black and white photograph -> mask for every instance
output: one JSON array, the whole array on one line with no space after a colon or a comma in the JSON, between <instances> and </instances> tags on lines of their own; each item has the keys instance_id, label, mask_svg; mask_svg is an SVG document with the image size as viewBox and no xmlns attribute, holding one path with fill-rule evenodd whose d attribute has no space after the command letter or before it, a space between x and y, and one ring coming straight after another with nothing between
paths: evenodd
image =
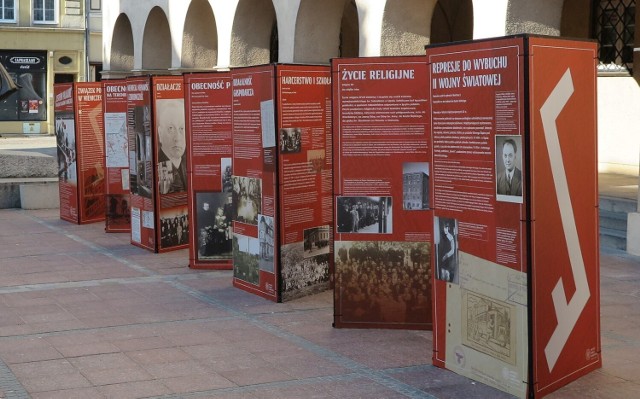
<instances>
[{"instance_id":1,"label":"black and white photograph","mask_svg":"<svg viewBox=\"0 0 640 399\"><path fill-rule=\"evenodd\" d=\"M86 173L83 177L84 184L83 185L84 189L83 202L86 217L90 218L103 217L106 203L105 191L104 172L100 164L94 166L94 168L88 169L94 173Z\"/></svg>"},{"instance_id":2,"label":"black and white photograph","mask_svg":"<svg viewBox=\"0 0 640 399\"><path fill-rule=\"evenodd\" d=\"M135 136L134 162L135 166L130 167L130 193L151 199L152 188L153 170L151 130L150 110L148 106L138 106L133 109L133 129Z\"/></svg>"},{"instance_id":3,"label":"black and white photograph","mask_svg":"<svg viewBox=\"0 0 640 399\"><path fill-rule=\"evenodd\" d=\"M165 209L160 212L161 248L168 248L188 244L189 242L189 227L188 210L186 206L177 208Z\"/></svg>"},{"instance_id":4,"label":"black and white photograph","mask_svg":"<svg viewBox=\"0 0 640 399\"><path fill-rule=\"evenodd\" d=\"M233 198L234 210L233 220L239 222L254 225L258 225L258 216L261 212L262 196L262 180L258 178L254 178L242 176L232 176L233 185L232 198Z\"/></svg>"},{"instance_id":5,"label":"black and white photograph","mask_svg":"<svg viewBox=\"0 0 640 399\"><path fill-rule=\"evenodd\" d=\"M335 243L335 260L336 280L340 294L340 311L344 320L356 322L376 320L380 322L425 323L430 307L430 244L426 242L349 241L340 241Z\"/></svg>"},{"instance_id":6,"label":"black and white photograph","mask_svg":"<svg viewBox=\"0 0 640 399\"><path fill-rule=\"evenodd\" d=\"M329 252L310 257L306 257L304 252L304 242L295 242L281 247L281 253L282 267L281 271L282 277L282 299L285 301L314 294L329 289Z\"/></svg>"},{"instance_id":7,"label":"black and white photograph","mask_svg":"<svg viewBox=\"0 0 640 399\"><path fill-rule=\"evenodd\" d=\"M303 230L304 244L304 258L327 254L330 252L331 234L329 225L325 225Z\"/></svg>"},{"instance_id":8,"label":"black and white photograph","mask_svg":"<svg viewBox=\"0 0 640 399\"><path fill-rule=\"evenodd\" d=\"M232 216L231 193L209 192L195 192L196 205L195 216L196 224L195 229L198 247L196 256L200 260L230 259L232 254Z\"/></svg>"},{"instance_id":9,"label":"black and white photograph","mask_svg":"<svg viewBox=\"0 0 640 399\"><path fill-rule=\"evenodd\" d=\"M259 285L259 242L258 238L251 237L243 235L234 234L233 239L233 271L234 277L254 285Z\"/></svg>"},{"instance_id":10,"label":"black and white photograph","mask_svg":"<svg viewBox=\"0 0 640 399\"><path fill-rule=\"evenodd\" d=\"M281 153L297 153L301 152L302 142L302 133L301 128L298 127L294 128L284 128L280 129L280 147Z\"/></svg>"},{"instance_id":11,"label":"black and white photograph","mask_svg":"<svg viewBox=\"0 0 640 399\"><path fill-rule=\"evenodd\" d=\"M449 218L434 217L434 239L436 254L436 279L457 284L458 284L458 230L458 223L456 219Z\"/></svg>"},{"instance_id":12,"label":"black and white photograph","mask_svg":"<svg viewBox=\"0 0 640 399\"><path fill-rule=\"evenodd\" d=\"M260 251L259 269L265 271L272 273L274 272L274 219L271 217L263 215L259 215L258 232Z\"/></svg>"},{"instance_id":13,"label":"black and white photograph","mask_svg":"<svg viewBox=\"0 0 640 399\"><path fill-rule=\"evenodd\" d=\"M506 202L523 203L523 185L521 136L517 136L496 135L495 138L496 165L495 163L496 183L496 200Z\"/></svg>"},{"instance_id":14,"label":"black and white photograph","mask_svg":"<svg viewBox=\"0 0 640 399\"><path fill-rule=\"evenodd\" d=\"M57 147L58 169L58 174L60 181L67 182L77 186L77 156L75 138L75 121L73 113L56 113L55 127Z\"/></svg>"},{"instance_id":15,"label":"black and white photograph","mask_svg":"<svg viewBox=\"0 0 640 399\"><path fill-rule=\"evenodd\" d=\"M187 191L187 173L185 121L184 108L184 99L163 99L156 101L156 114L158 145L158 180L159 190L161 194L165 194L183 192Z\"/></svg>"},{"instance_id":16,"label":"black and white photograph","mask_svg":"<svg viewBox=\"0 0 640 399\"><path fill-rule=\"evenodd\" d=\"M221 183L222 191L225 192L231 193L233 188L232 175L233 175L232 162L232 158L228 157L222 157L221 160L221 171L220 169L221 177Z\"/></svg>"},{"instance_id":17,"label":"black and white photograph","mask_svg":"<svg viewBox=\"0 0 640 399\"><path fill-rule=\"evenodd\" d=\"M422 210L429 209L429 162L405 162L403 165L403 210Z\"/></svg>"},{"instance_id":18,"label":"black and white photograph","mask_svg":"<svg viewBox=\"0 0 640 399\"><path fill-rule=\"evenodd\" d=\"M125 223L130 223L129 194L107 194L106 197L107 204L106 205L107 213L106 215L109 220L114 221L122 221Z\"/></svg>"},{"instance_id":19,"label":"black and white photograph","mask_svg":"<svg viewBox=\"0 0 640 399\"><path fill-rule=\"evenodd\" d=\"M309 166L309 171L312 173L319 173L323 170L325 163L325 149L314 149L307 151L307 159Z\"/></svg>"},{"instance_id":20,"label":"black and white photograph","mask_svg":"<svg viewBox=\"0 0 640 399\"><path fill-rule=\"evenodd\" d=\"M392 197L376 197L342 196L337 198L337 208L336 212L337 226L337 232L342 233L358 233L381 234L388 234L392 233Z\"/></svg>"}]
</instances>

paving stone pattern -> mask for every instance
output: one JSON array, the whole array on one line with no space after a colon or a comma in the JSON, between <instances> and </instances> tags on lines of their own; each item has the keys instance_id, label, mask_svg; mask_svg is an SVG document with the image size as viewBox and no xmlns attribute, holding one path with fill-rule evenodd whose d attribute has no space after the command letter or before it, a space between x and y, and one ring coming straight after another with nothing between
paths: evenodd
<instances>
[{"instance_id":1,"label":"paving stone pattern","mask_svg":"<svg viewBox=\"0 0 640 399\"><path fill-rule=\"evenodd\" d=\"M231 287L232 272L189 270L187 250L157 255L131 245L127 234L106 234L102 223L79 226L60 220L58 210L27 211L10 209L0 210L0 398L263 398L510 398L506 394L431 365L432 332L421 331L332 329L332 294L328 292L279 305ZM602 334L604 367L549 396L553 398L605 398L640 397L640 261L621 252L602 252Z\"/></svg>"}]
</instances>

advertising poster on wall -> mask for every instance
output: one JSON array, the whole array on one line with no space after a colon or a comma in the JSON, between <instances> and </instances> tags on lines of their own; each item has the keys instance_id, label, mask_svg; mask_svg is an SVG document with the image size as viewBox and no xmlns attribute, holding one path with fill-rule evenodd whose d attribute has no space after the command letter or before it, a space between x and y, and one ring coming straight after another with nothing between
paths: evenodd
<instances>
[{"instance_id":1,"label":"advertising poster on wall","mask_svg":"<svg viewBox=\"0 0 640 399\"><path fill-rule=\"evenodd\" d=\"M232 81L230 72L192 74L184 75L188 160L187 176L189 183L189 192L188 203L190 219L190 259L189 264L191 268L208 269L232 269L233 207L231 194L233 169L232 160Z\"/></svg>"},{"instance_id":2,"label":"advertising poster on wall","mask_svg":"<svg viewBox=\"0 0 640 399\"><path fill-rule=\"evenodd\" d=\"M277 98L278 144L280 203L279 235L281 239L281 300L285 301L323 291L329 288L333 261L332 237L333 217L331 106L331 75L329 66L277 65Z\"/></svg>"},{"instance_id":3,"label":"advertising poster on wall","mask_svg":"<svg viewBox=\"0 0 640 399\"><path fill-rule=\"evenodd\" d=\"M276 276L278 272L278 233L274 222L278 217L278 206L276 172L276 142L274 101L275 95L275 71L272 65L236 69L231 72L232 80L233 112L233 152L232 200L233 208L233 256L234 286L274 301L279 300Z\"/></svg>"},{"instance_id":4,"label":"advertising poster on wall","mask_svg":"<svg viewBox=\"0 0 640 399\"><path fill-rule=\"evenodd\" d=\"M106 206L105 232L129 232L131 228L130 219L129 174L129 143L127 133L127 85L125 80L103 81L103 110L105 137L105 158L106 180L105 188Z\"/></svg>"},{"instance_id":5,"label":"advertising poster on wall","mask_svg":"<svg viewBox=\"0 0 640 399\"><path fill-rule=\"evenodd\" d=\"M73 84L59 84L54 86L54 96L55 100L54 111L54 124L57 147L58 174L59 180L60 212L60 218L73 223L79 223L78 184L78 172L75 121Z\"/></svg>"},{"instance_id":6,"label":"advertising poster on wall","mask_svg":"<svg viewBox=\"0 0 640 399\"><path fill-rule=\"evenodd\" d=\"M426 48L430 74L430 100L433 138L434 228L434 364L441 366L520 397L525 394L528 376L526 232L524 228L527 188L524 183L526 143L523 137L525 131L524 66L522 41L514 38L496 42L488 41L457 45Z\"/></svg>"},{"instance_id":7,"label":"advertising poster on wall","mask_svg":"<svg viewBox=\"0 0 640 399\"><path fill-rule=\"evenodd\" d=\"M103 95L101 83L93 82L74 83L75 94L77 147L78 180L80 219L80 223L90 223L105 220L105 172L103 160L104 156L104 126L102 106Z\"/></svg>"},{"instance_id":8,"label":"advertising poster on wall","mask_svg":"<svg viewBox=\"0 0 640 399\"><path fill-rule=\"evenodd\" d=\"M159 246L158 252L187 248L189 244L189 224L188 209L187 152L185 122L184 87L182 76L158 76L152 78L153 108L155 135L153 142L156 156L156 173L155 186L157 190L156 195L156 222Z\"/></svg>"},{"instance_id":9,"label":"advertising poster on wall","mask_svg":"<svg viewBox=\"0 0 640 399\"><path fill-rule=\"evenodd\" d=\"M40 51L0 50L0 62L4 67L15 84L20 87L17 91L0 101L0 121L47 121L47 115L47 51Z\"/></svg>"},{"instance_id":10,"label":"advertising poster on wall","mask_svg":"<svg viewBox=\"0 0 640 399\"><path fill-rule=\"evenodd\" d=\"M127 87L127 127L129 159L130 216L131 226L131 244L156 252L159 246L156 239L154 179L153 138L152 131L150 77L132 77L126 79Z\"/></svg>"},{"instance_id":11,"label":"advertising poster on wall","mask_svg":"<svg viewBox=\"0 0 640 399\"><path fill-rule=\"evenodd\" d=\"M532 388L538 396L546 395L602 365L600 337L599 260L597 163L596 79L597 49L595 43L536 37L529 37L528 44L530 59L529 81L530 93L532 170L533 190L531 200L532 272L533 376Z\"/></svg>"},{"instance_id":12,"label":"advertising poster on wall","mask_svg":"<svg viewBox=\"0 0 640 399\"><path fill-rule=\"evenodd\" d=\"M332 59L333 97L333 124L335 219L335 274L334 323L335 327L431 329L431 272L432 213L430 178L433 168L431 157L430 130L428 114L428 75L425 57L381 57L381 58Z\"/></svg>"}]
</instances>

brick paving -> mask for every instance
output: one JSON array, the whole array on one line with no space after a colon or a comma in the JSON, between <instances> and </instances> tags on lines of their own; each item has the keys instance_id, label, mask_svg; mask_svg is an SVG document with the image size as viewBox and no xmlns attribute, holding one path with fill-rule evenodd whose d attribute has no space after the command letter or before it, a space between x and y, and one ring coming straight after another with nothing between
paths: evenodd
<instances>
[{"instance_id":1,"label":"brick paving","mask_svg":"<svg viewBox=\"0 0 640 399\"><path fill-rule=\"evenodd\" d=\"M332 294L328 292L277 305L232 287L230 271L189 270L186 250L157 255L130 245L128 234L106 234L102 223L78 226L60 220L58 210L28 211L9 209L0 211L0 398L279 398L510 398L507 394L430 365L432 332L418 331L332 329ZM551 398L605 398L640 397L640 259L618 251L601 251L602 340L604 367L552 394Z\"/></svg>"}]
</instances>

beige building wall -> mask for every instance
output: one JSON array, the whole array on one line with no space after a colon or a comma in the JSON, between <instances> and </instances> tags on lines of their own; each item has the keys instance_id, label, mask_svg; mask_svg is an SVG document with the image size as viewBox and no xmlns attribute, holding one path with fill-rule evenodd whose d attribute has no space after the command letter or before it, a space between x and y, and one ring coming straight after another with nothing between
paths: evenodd
<instances>
[{"instance_id":1,"label":"beige building wall","mask_svg":"<svg viewBox=\"0 0 640 399\"><path fill-rule=\"evenodd\" d=\"M57 0L57 20L53 23L42 24L33 22L32 0L16 0L17 10L17 17L15 22L8 22L0 23L0 50L39 51L44 51L46 55L47 66L46 79L46 121L6 121L0 120L0 134L51 134L53 130L53 87L56 74L72 74L75 81L83 81L87 79L85 49L89 48L89 59L91 63L102 64L102 16L99 10L90 13L89 23L90 29L89 35L85 35L85 0ZM64 59L60 63L61 57L69 57Z\"/></svg>"}]
</instances>

